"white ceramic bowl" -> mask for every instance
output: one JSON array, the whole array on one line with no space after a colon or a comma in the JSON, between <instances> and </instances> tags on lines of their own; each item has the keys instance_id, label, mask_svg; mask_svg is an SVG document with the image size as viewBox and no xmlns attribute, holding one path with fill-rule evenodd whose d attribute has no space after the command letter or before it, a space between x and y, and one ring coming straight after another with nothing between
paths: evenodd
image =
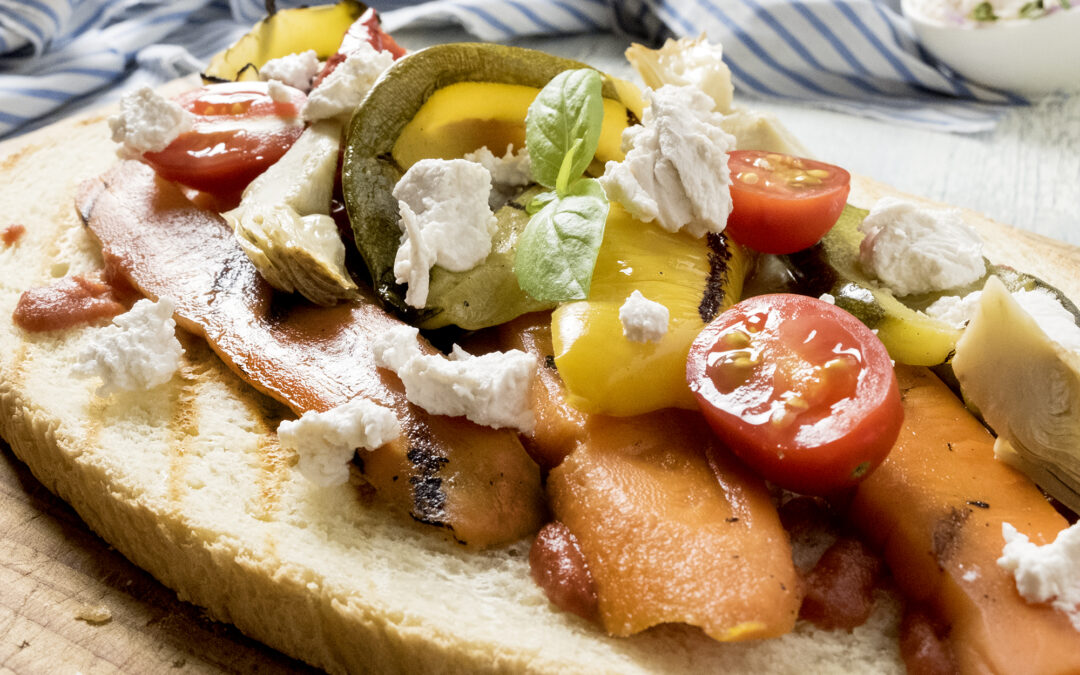
<instances>
[{"instance_id":1,"label":"white ceramic bowl","mask_svg":"<svg viewBox=\"0 0 1080 675\"><path fill-rule=\"evenodd\" d=\"M925 49L946 66L973 81L990 87L1016 92L1029 97L1036 97L1056 91L1080 91L1080 5L1068 10L1061 10L1037 19L1000 20L992 23L974 26L949 25L920 15L909 0L901 0L902 10Z\"/></svg>"}]
</instances>

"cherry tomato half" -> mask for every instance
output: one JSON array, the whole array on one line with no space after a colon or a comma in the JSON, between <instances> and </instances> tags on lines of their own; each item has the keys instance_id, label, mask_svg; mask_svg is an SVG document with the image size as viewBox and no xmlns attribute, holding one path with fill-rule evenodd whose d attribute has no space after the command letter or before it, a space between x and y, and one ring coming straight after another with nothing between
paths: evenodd
<instances>
[{"instance_id":1,"label":"cherry tomato half","mask_svg":"<svg viewBox=\"0 0 1080 675\"><path fill-rule=\"evenodd\" d=\"M176 102L196 117L192 130L181 135L162 151L143 154L143 159L163 177L193 188L217 195L232 195L237 193L284 154L304 130L304 123L299 113L307 99L302 92L292 89L288 101L275 101L269 96L267 83L261 82L214 83L176 96Z\"/></svg>"},{"instance_id":2,"label":"cherry tomato half","mask_svg":"<svg viewBox=\"0 0 1080 675\"><path fill-rule=\"evenodd\" d=\"M734 305L705 327L689 350L687 380L710 426L731 450L765 478L785 488L807 494L829 494L859 482L884 460L898 436L903 415L896 377L886 349L867 327L847 312L815 298L786 294L755 296Z\"/></svg>"},{"instance_id":3,"label":"cherry tomato half","mask_svg":"<svg viewBox=\"0 0 1080 675\"><path fill-rule=\"evenodd\" d=\"M729 166L732 182L730 190L733 202L733 210L729 217L726 230L736 241L763 253L786 254L804 249L818 242L836 222L844 207L850 188L850 174L838 166L776 153L737 150L730 153Z\"/></svg>"}]
</instances>

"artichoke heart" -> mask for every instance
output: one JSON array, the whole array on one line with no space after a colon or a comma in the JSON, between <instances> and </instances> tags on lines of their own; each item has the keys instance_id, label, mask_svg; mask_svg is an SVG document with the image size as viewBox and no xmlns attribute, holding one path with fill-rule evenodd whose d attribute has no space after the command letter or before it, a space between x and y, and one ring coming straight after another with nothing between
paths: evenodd
<instances>
[{"instance_id":1,"label":"artichoke heart","mask_svg":"<svg viewBox=\"0 0 1080 675\"><path fill-rule=\"evenodd\" d=\"M345 268L345 249L334 220L328 215L334 182L342 127L334 121L322 121L307 129L283 157L249 185L239 206L223 215L233 229L239 243L264 278L275 288L288 292L298 292L317 304L330 306L339 300L353 297L357 288Z\"/></svg>"},{"instance_id":2,"label":"artichoke heart","mask_svg":"<svg viewBox=\"0 0 1080 675\"><path fill-rule=\"evenodd\" d=\"M999 279L992 277L986 283L975 315L957 344L952 364L966 401L977 409L999 436L994 450L998 458L1019 468L1050 494L1074 511L1080 510L1080 353L1066 347L1046 333L1040 325L1017 301Z\"/></svg>"},{"instance_id":3,"label":"artichoke heart","mask_svg":"<svg viewBox=\"0 0 1080 675\"><path fill-rule=\"evenodd\" d=\"M811 157L808 149L772 114L733 106L733 87L730 70L722 59L721 45L709 43L703 34L697 38L668 39L660 49L651 49L639 44L633 44L625 53L626 58L648 87L655 90L665 85L696 86L714 100L714 111L724 114L721 127L736 138L735 148L741 150L758 150L783 153L801 157Z\"/></svg>"},{"instance_id":4,"label":"artichoke heart","mask_svg":"<svg viewBox=\"0 0 1080 675\"><path fill-rule=\"evenodd\" d=\"M353 296L356 287L344 267L345 250L334 219L324 214L301 215L287 205L280 204L266 207L256 207L245 210L235 224L234 231L241 246L256 266L262 276L275 288L288 292L297 292L317 304L327 306Z\"/></svg>"},{"instance_id":5,"label":"artichoke heart","mask_svg":"<svg viewBox=\"0 0 1080 675\"><path fill-rule=\"evenodd\" d=\"M612 204L587 300L563 304L552 314L552 334L556 364L573 405L588 412L623 416L635 415L667 407L697 408L686 381L686 359L691 343L707 322L740 298L743 282L752 262L749 252L720 233L701 238L665 231L658 226L637 221L619 205ZM624 337L619 309L635 289L669 310L668 330L658 342L633 342Z\"/></svg>"}]
</instances>

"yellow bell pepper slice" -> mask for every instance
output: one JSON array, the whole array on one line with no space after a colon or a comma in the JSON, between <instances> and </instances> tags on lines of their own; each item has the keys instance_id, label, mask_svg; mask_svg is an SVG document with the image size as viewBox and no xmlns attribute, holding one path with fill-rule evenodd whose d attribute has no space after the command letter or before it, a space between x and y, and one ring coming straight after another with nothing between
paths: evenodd
<instances>
[{"instance_id":1,"label":"yellow bell pepper slice","mask_svg":"<svg viewBox=\"0 0 1080 675\"><path fill-rule=\"evenodd\" d=\"M511 143L517 150L525 146L525 120L528 108L540 90L534 87L506 83L463 81L440 88L431 95L401 132L392 150L393 157L402 170L406 170L419 160L427 158L455 159L484 146L500 156ZM624 155L621 149L621 135L628 122L627 107L615 99L604 98L604 119L596 158L601 173L606 160L622 161Z\"/></svg>"},{"instance_id":2,"label":"yellow bell pepper slice","mask_svg":"<svg viewBox=\"0 0 1080 675\"><path fill-rule=\"evenodd\" d=\"M587 412L623 416L640 414L665 407L697 408L686 381L685 364L690 345L708 320L739 299L751 259L746 250L721 235L698 239L682 233L670 233L657 226L638 221L617 204L612 204L588 299L561 305L552 314L552 334L556 366L566 386L570 403ZM634 290L667 307L670 314L668 331L659 342L637 343L624 338L618 310Z\"/></svg>"},{"instance_id":3,"label":"yellow bell pepper slice","mask_svg":"<svg viewBox=\"0 0 1080 675\"><path fill-rule=\"evenodd\" d=\"M204 74L207 79L233 81L258 79L258 69L269 60L308 50L313 48L320 59L326 59L336 53L347 30L366 11L366 6L354 0L343 0L335 4L283 9L260 21L233 45L212 58Z\"/></svg>"}]
</instances>

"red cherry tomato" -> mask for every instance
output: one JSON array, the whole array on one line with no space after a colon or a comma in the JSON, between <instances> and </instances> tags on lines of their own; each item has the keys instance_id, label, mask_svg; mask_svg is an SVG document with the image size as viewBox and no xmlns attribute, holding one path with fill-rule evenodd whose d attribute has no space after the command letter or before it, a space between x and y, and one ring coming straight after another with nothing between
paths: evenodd
<instances>
[{"instance_id":1,"label":"red cherry tomato","mask_svg":"<svg viewBox=\"0 0 1080 675\"><path fill-rule=\"evenodd\" d=\"M730 190L733 202L733 210L729 217L726 230L736 241L763 253L786 254L804 249L818 242L836 222L844 207L850 188L850 174L842 168L829 164L776 153L737 150L730 153L729 161L732 183Z\"/></svg>"},{"instance_id":2,"label":"red cherry tomato","mask_svg":"<svg viewBox=\"0 0 1080 675\"><path fill-rule=\"evenodd\" d=\"M306 100L303 92L290 89L290 99L282 102L274 101L268 93L268 84L262 81L213 84L183 93L174 100L196 117L192 130L181 135L162 151L143 154L143 159L164 177L190 187L217 195L234 195L283 155L304 130L304 124L300 112Z\"/></svg>"},{"instance_id":3,"label":"red cherry tomato","mask_svg":"<svg viewBox=\"0 0 1080 675\"><path fill-rule=\"evenodd\" d=\"M356 22L366 27L368 32L368 40L373 48L379 51L387 51L391 53L395 60L405 55L406 51L387 33L382 28L380 18L374 8L369 8Z\"/></svg>"},{"instance_id":4,"label":"red cherry tomato","mask_svg":"<svg viewBox=\"0 0 1080 675\"><path fill-rule=\"evenodd\" d=\"M377 51L388 51L396 61L407 53L391 36L382 29L379 15L373 8L369 8L348 29L337 52L328 58L322 69L315 77L312 84L313 89L319 86L325 78L345 60L349 54L356 51L363 43L367 43Z\"/></svg>"},{"instance_id":5,"label":"red cherry tomato","mask_svg":"<svg viewBox=\"0 0 1080 675\"><path fill-rule=\"evenodd\" d=\"M887 350L868 328L849 313L815 298L786 294L749 297L721 314L701 332L689 351L686 378L708 423L729 448L765 478L785 488L807 494L829 494L853 485L873 471L886 457L898 435L903 416L896 377Z\"/></svg>"}]
</instances>

